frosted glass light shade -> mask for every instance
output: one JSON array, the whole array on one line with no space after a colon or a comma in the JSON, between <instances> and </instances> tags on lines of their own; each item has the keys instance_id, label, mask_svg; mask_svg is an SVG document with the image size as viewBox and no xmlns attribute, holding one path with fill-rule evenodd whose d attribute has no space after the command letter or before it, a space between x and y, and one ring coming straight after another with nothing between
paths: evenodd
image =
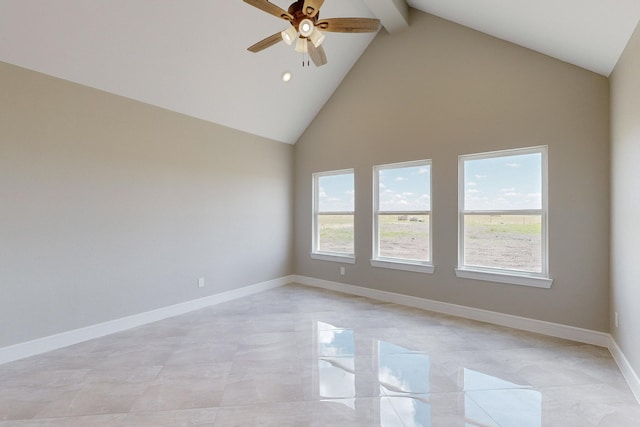
<instances>
[{"instance_id":1,"label":"frosted glass light shade","mask_svg":"<svg viewBox=\"0 0 640 427\"><path fill-rule=\"evenodd\" d=\"M307 40L306 38L299 37L296 43L295 50L297 52L304 53L308 53Z\"/></svg>"},{"instance_id":2,"label":"frosted glass light shade","mask_svg":"<svg viewBox=\"0 0 640 427\"><path fill-rule=\"evenodd\" d=\"M325 39L325 35L316 28L315 28L313 32L309 38L313 44L316 48L320 46L324 40Z\"/></svg>"},{"instance_id":3,"label":"frosted glass light shade","mask_svg":"<svg viewBox=\"0 0 640 427\"><path fill-rule=\"evenodd\" d=\"M296 39L298 35L298 33L294 26L289 26L287 29L281 32L281 36L283 40L287 45L291 45Z\"/></svg>"},{"instance_id":4,"label":"frosted glass light shade","mask_svg":"<svg viewBox=\"0 0 640 427\"><path fill-rule=\"evenodd\" d=\"M315 28L314 24L313 23L310 19L303 19L299 24L298 29L302 37L309 37L313 32Z\"/></svg>"}]
</instances>

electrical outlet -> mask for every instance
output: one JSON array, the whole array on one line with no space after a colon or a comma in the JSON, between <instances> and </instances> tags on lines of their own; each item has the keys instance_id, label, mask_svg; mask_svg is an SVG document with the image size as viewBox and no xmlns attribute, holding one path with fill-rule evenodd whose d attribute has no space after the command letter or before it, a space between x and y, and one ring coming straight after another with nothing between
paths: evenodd
<instances>
[{"instance_id":1,"label":"electrical outlet","mask_svg":"<svg viewBox=\"0 0 640 427\"><path fill-rule=\"evenodd\" d=\"M619 319L618 312L616 312L614 313L614 317L615 327L618 328L619 326Z\"/></svg>"},{"instance_id":2,"label":"electrical outlet","mask_svg":"<svg viewBox=\"0 0 640 427\"><path fill-rule=\"evenodd\" d=\"M202 277L198 279L198 288L204 288L205 286L205 281L204 277Z\"/></svg>"},{"instance_id":3,"label":"electrical outlet","mask_svg":"<svg viewBox=\"0 0 640 427\"><path fill-rule=\"evenodd\" d=\"M340 267L340 275L344 276L346 271L345 267Z\"/></svg>"}]
</instances>

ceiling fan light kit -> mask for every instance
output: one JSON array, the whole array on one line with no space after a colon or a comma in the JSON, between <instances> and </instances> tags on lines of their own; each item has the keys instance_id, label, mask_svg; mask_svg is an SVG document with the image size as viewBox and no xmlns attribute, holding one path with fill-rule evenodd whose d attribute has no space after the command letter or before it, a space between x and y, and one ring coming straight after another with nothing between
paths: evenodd
<instances>
[{"instance_id":1,"label":"ceiling fan light kit","mask_svg":"<svg viewBox=\"0 0 640 427\"><path fill-rule=\"evenodd\" d=\"M302 37L309 37L313 32L315 28L314 23L309 19L307 18L302 20L299 24L298 28L299 32Z\"/></svg>"},{"instance_id":2,"label":"ceiling fan light kit","mask_svg":"<svg viewBox=\"0 0 640 427\"><path fill-rule=\"evenodd\" d=\"M316 28L314 28L314 30L310 36L309 38L316 48L320 46L324 40L325 39L325 35Z\"/></svg>"},{"instance_id":3,"label":"ceiling fan light kit","mask_svg":"<svg viewBox=\"0 0 640 427\"><path fill-rule=\"evenodd\" d=\"M327 63L326 55L322 46L325 36L319 29L330 32L349 33L362 33L378 31L380 22L378 19L366 18L332 18L319 21L319 11L325 0L297 0L289 6L288 12L267 0L244 0L244 2L272 15L288 21L291 25L285 30L268 37L249 47L249 51L256 53L282 41L291 46L296 39L295 51L303 54L308 53L316 66L321 66Z\"/></svg>"},{"instance_id":4,"label":"ceiling fan light kit","mask_svg":"<svg viewBox=\"0 0 640 427\"><path fill-rule=\"evenodd\" d=\"M307 39L305 38L299 37L296 43L295 50L295 51L301 53L306 53L308 52L308 48Z\"/></svg>"},{"instance_id":5,"label":"ceiling fan light kit","mask_svg":"<svg viewBox=\"0 0 640 427\"><path fill-rule=\"evenodd\" d=\"M282 31L281 34L283 41L288 45L292 45L293 41L297 39L298 35L298 33L295 27L291 26L289 26L286 30Z\"/></svg>"}]
</instances>

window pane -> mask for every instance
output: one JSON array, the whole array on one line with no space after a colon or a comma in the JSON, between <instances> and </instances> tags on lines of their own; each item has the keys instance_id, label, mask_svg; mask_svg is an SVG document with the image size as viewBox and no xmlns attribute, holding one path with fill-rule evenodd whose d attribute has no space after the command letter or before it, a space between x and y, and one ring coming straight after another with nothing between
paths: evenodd
<instances>
[{"instance_id":1,"label":"window pane","mask_svg":"<svg viewBox=\"0 0 640 427\"><path fill-rule=\"evenodd\" d=\"M472 266L504 269L542 273L542 215L464 215L464 265Z\"/></svg>"},{"instance_id":2,"label":"window pane","mask_svg":"<svg viewBox=\"0 0 640 427\"><path fill-rule=\"evenodd\" d=\"M319 232L318 243L318 250L322 252L339 252L351 254L354 253L354 215L323 215L321 214L317 216L318 220L318 228Z\"/></svg>"},{"instance_id":3,"label":"window pane","mask_svg":"<svg viewBox=\"0 0 640 427\"><path fill-rule=\"evenodd\" d=\"M405 259L424 261L429 261L429 215L397 215L379 215L379 257Z\"/></svg>"},{"instance_id":4,"label":"window pane","mask_svg":"<svg viewBox=\"0 0 640 427\"><path fill-rule=\"evenodd\" d=\"M494 210L525 210L542 208L542 153L537 153L468 160L464 161L464 210L471 211Z\"/></svg>"},{"instance_id":5,"label":"window pane","mask_svg":"<svg viewBox=\"0 0 640 427\"><path fill-rule=\"evenodd\" d=\"M343 174L323 176L318 176L318 212L354 212L354 173Z\"/></svg>"},{"instance_id":6,"label":"window pane","mask_svg":"<svg viewBox=\"0 0 640 427\"><path fill-rule=\"evenodd\" d=\"M426 165L392 168L384 168L379 170L379 211L384 212L421 211L430 211L430 165Z\"/></svg>"}]
</instances>

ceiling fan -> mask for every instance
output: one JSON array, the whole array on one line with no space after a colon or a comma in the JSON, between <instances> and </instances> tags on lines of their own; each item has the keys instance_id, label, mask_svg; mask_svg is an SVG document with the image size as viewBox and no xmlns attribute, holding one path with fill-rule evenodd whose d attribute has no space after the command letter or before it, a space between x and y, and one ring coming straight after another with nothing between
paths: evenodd
<instances>
[{"instance_id":1,"label":"ceiling fan","mask_svg":"<svg viewBox=\"0 0 640 427\"><path fill-rule=\"evenodd\" d=\"M259 52L283 40L288 45L292 45L295 41L295 51L303 53L307 53L316 66L321 66L327 63L326 55L322 43L325 38L321 31L347 33L364 33L377 31L380 23L379 19L363 18L341 18L319 19L319 11L325 0L298 0L291 4L287 11L272 3L267 0L243 0L247 3L263 11L289 22L290 26L283 31L270 36L249 47L248 50L255 53Z\"/></svg>"}]
</instances>

